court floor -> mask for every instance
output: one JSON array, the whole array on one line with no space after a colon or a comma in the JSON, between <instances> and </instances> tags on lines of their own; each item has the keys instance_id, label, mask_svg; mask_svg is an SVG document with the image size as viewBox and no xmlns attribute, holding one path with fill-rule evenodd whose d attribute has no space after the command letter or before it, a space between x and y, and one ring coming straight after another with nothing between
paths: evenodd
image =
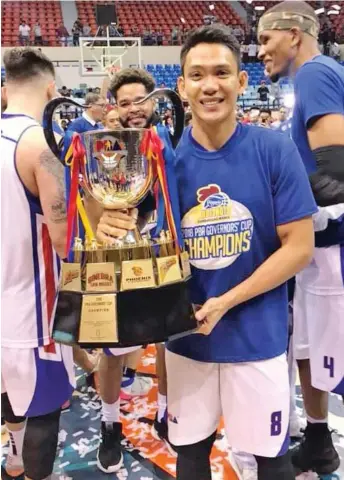
<instances>
[{"instance_id":1,"label":"court floor","mask_svg":"<svg viewBox=\"0 0 344 480\"><path fill-rule=\"evenodd\" d=\"M171 480L175 478L175 458L170 455L164 444L154 439L151 435L150 431L156 411L156 401L157 393L155 377L155 362L154 347L148 347L142 359L139 374L151 376L154 380L154 386L147 397L134 399L133 401L122 404L121 409L124 431L123 446L125 447L124 466L118 474L104 474L97 469L95 458L99 440L100 418L101 407L99 397L96 391L86 385L85 377L81 370L77 369L77 388L74 394L70 408L62 414L57 457L54 470L74 480ZM335 475L323 477L323 480L335 480L344 479L344 407L340 396L332 395L330 403L330 415L329 419L330 427L337 430L334 439L342 460L341 469ZM215 446L212 453L212 480L236 480L237 477L225 459L226 455L227 445L222 426L220 425ZM7 439L3 435L2 442L2 461L7 451ZM298 478L304 480L309 480L317 477L312 474L308 474ZM302 404L301 395L297 394L297 406L302 412Z\"/></svg>"}]
</instances>

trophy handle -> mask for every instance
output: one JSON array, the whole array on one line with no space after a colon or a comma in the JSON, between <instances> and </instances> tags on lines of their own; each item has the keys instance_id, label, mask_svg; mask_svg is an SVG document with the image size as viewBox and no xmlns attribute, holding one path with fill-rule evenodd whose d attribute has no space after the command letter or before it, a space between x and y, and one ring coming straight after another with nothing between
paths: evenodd
<instances>
[{"instance_id":1,"label":"trophy handle","mask_svg":"<svg viewBox=\"0 0 344 480\"><path fill-rule=\"evenodd\" d=\"M56 140L55 135L53 129L53 118L56 108L63 104L70 104L82 108L86 107L75 101L65 97L56 97L49 102L46 106L43 113L43 121L44 135L48 145L53 154L64 164L64 158L62 158L63 149L64 149L63 139L58 143Z\"/></svg>"},{"instance_id":2,"label":"trophy handle","mask_svg":"<svg viewBox=\"0 0 344 480\"><path fill-rule=\"evenodd\" d=\"M173 90L165 88L157 89L150 93L143 99L134 104L139 104L143 103L152 98L164 96L168 98L171 102L174 108L175 113L174 126L174 133L172 136L172 142L175 149L182 135L184 128L184 120L185 114L184 110L183 103L179 95Z\"/></svg>"}]
</instances>

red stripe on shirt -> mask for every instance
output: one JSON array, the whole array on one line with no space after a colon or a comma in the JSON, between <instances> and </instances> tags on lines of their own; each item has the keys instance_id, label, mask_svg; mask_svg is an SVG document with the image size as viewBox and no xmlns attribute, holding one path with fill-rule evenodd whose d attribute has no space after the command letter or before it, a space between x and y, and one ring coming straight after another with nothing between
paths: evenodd
<instances>
[{"instance_id":1,"label":"red stripe on shirt","mask_svg":"<svg viewBox=\"0 0 344 480\"><path fill-rule=\"evenodd\" d=\"M50 326L52 319L52 313L53 311L56 292L55 280L54 271L54 255L53 251L50 237L48 229L46 224L42 224L42 234L43 252L45 271L46 295L48 326L50 332ZM55 345L53 341L43 349L47 352L52 353L56 353Z\"/></svg>"}]
</instances>

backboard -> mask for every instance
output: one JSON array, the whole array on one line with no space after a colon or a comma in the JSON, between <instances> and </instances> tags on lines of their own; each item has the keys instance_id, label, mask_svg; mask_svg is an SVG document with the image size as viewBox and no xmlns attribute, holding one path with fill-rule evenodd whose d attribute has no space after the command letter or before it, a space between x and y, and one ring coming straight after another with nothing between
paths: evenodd
<instances>
[{"instance_id":1,"label":"backboard","mask_svg":"<svg viewBox=\"0 0 344 480\"><path fill-rule=\"evenodd\" d=\"M103 77L116 70L134 65L140 67L142 66L141 51L141 38L133 37L108 37L80 37L79 43L80 47L80 75L86 77Z\"/></svg>"}]
</instances>

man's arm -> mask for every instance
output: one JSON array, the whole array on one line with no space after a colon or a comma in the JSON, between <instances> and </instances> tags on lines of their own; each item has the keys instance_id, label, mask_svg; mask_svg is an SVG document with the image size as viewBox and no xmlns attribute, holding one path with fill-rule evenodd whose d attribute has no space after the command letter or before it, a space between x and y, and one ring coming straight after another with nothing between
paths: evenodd
<instances>
[{"instance_id":1,"label":"man's arm","mask_svg":"<svg viewBox=\"0 0 344 480\"><path fill-rule=\"evenodd\" d=\"M65 258L65 252L67 232L67 215L65 198L64 175L64 167L48 148L43 132L42 128L31 128L25 135L19 143L16 157L18 172L26 188L35 196L39 198L43 212L48 228L50 237L54 248L61 258Z\"/></svg>"},{"instance_id":2,"label":"man's arm","mask_svg":"<svg viewBox=\"0 0 344 480\"><path fill-rule=\"evenodd\" d=\"M317 171L310 176L312 188L316 201L319 206L327 206L340 203L344 203L344 115L336 114L329 114L316 119L310 123L308 130L308 138L310 146L315 156L317 165Z\"/></svg>"},{"instance_id":3,"label":"man's arm","mask_svg":"<svg viewBox=\"0 0 344 480\"><path fill-rule=\"evenodd\" d=\"M117 210L104 209L91 211L93 202L91 200L87 208L87 213L90 214L89 218L91 222L98 241L108 244L114 243L114 238L122 238L127 234L128 230L133 230L136 226L141 232L155 209L155 201L153 196L150 193L143 202L139 205L137 209L130 209L125 212Z\"/></svg>"},{"instance_id":4,"label":"man's arm","mask_svg":"<svg viewBox=\"0 0 344 480\"><path fill-rule=\"evenodd\" d=\"M240 284L235 287L224 295L224 300L226 304L227 310L237 305L269 291L284 283L308 265L312 258L314 247L314 231L312 217L307 217L300 220L277 226L277 233L281 243L281 247L268 258L250 277Z\"/></svg>"},{"instance_id":5,"label":"man's arm","mask_svg":"<svg viewBox=\"0 0 344 480\"><path fill-rule=\"evenodd\" d=\"M295 80L295 93L300 99L301 110L304 124L307 130L309 144L315 158L317 166L317 170L309 176L314 196L319 206L333 205L344 201L344 118L343 95L343 85L338 73L332 68L315 61L306 63L297 74ZM312 81L308 82L310 77Z\"/></svg>"},{"instance_id":6,"label":"man's arm","mask_svg":"<svg viewBox=\"0 0 344 480\"><path fill-rule=\"evenodd\" d=\"M282 225L277 227L277 233L281 243L281 247L276 251L255 270L253 274L235 287L219 297L210 298L196 314L197 320L204 322L196 333L201 333L206 335L210 334L218 322L228 310L253 298L263 294L283 284L308 265L312 258L314 246L314 232L312 218L307 217L302 219Z\"/></svg>"}]
</instances>

